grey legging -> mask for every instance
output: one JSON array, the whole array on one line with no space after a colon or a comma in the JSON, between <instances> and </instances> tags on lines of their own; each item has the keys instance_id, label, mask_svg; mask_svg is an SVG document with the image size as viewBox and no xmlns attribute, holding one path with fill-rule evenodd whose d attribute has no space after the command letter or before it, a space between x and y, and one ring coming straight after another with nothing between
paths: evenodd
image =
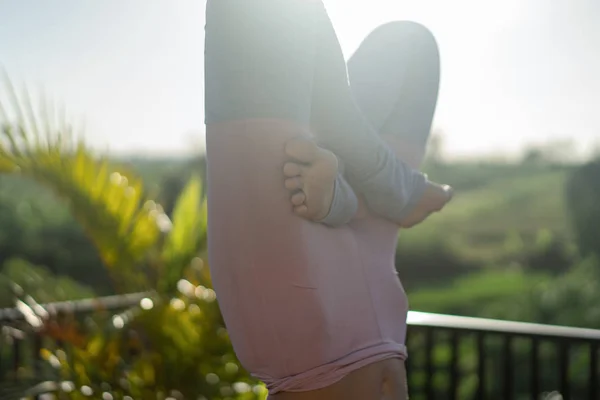
<instances>
[{"instance_id":1,"label":"grey legging","mask_svg":"<svg viewBox=\"0 0 600 400\"><path fill-rule=\"evenodd\" d=\"M363 195L370 209L377 214L399 223L412 209L421 197L425 184L425 177L397 158L362 115L354 100L347 78L346 64L334 30L321 1L293 0L209 0L207 5L206 72L206 123L257 118L281 118L311 126L322 144L334 152L345 165L346 176L355 190Z\"/></svg>"}]
</instances>

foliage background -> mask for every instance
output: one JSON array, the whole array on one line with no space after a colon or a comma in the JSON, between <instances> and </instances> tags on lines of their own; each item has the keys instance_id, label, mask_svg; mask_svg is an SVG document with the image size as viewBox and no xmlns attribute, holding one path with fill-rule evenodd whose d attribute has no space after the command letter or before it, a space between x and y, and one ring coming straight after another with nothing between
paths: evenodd
<instances>
[{"instance_id":1,"label":"foliage background","mask_svg":"<svg viewBox=\"0 0 600 400\"><path fill-rule=\"evenodd\" d=\"M13 114L0 110L0 257L0 307L23 306L43 322L19 327L43 337L44 368L7 371L0 368L0 374L19 378L29 386L41 379L51 379L59 385L54 390L70 398L81 398L83 386L99 398L110 392L114 397L163 398L249 399L265 398L264 388L248 376L234 356L210 284L208 269L203 263L205 238L205 204L202 183L206 164L202 155L189 159L116 159L94 153L72 138L70 125L32 110L26 99L12 98ZM600 329L600 272L597 258L600 254L600 161L591 161L582 165L567 163L534 148L519 162L448 162L431 153L424 169L432 179L453 185L458 193L452 205L420 226L401 233L396 263L413 310L595 328ZM38 303L149 290L146 306L142 304L117 314L98 311L83 321L74 316L46 320L35 310ZM464 374L473 376L474 348L461 348ZM441 365L448 356L448 347L441 343L434 352ZM461 393L473 393L473 379L467 379ZM436 385L441 391L447 383L442 374ZM10 351L0 353L0 361L12 358ZM543 383L552 387L552 376L545 374ZM552 362L552 351L543 354L544 361ZM585 364L579 354L573 363ZM419 388L419 374L411 386ZM516 359L526 353L521 347ZM417 336L413 348L420 347ZM23 390L11 386L4 390Z\"/></svg>"}]
</instances>

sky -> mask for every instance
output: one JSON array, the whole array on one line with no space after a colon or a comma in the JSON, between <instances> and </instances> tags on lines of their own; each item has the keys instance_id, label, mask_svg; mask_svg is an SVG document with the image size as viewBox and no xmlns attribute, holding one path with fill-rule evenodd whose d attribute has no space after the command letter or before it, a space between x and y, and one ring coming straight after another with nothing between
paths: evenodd
<instances>
[{"instance_id":1,"label":"sky","mask_svg":"<svg viewBox=\"0 0 600 400\"><path fill-rule=\"evenodd\" d=\"M438 107L434 124L443 134L444 152L449 157L473 157L480 158L517 155L527 146L551 142L570 141L583 156L600 145L600 15L600 1L593 0L324 0L340 39L345 54L348 58L368 33L380 24L394 20L412 20L425 24L437 37L442 61L442 77ZM4 67L15 84L27 83L29 90L66 103L72 122L85 125L84 138L96 148L122 154L176 155L189 153L204 148L203 86L204 0L0 0L0 67Z\"/></svg>"}]
</instances>

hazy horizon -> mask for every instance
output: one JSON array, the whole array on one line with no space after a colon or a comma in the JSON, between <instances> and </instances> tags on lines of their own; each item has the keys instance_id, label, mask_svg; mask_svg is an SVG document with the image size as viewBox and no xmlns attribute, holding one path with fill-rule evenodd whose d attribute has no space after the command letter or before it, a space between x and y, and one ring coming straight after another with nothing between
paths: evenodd
<instances>
[{"instance_id":1,"label":"hazy horizon","mask_svg":"<svg viewBox=\"0 0 600 400\"><path fill-rule=\"evenodd\" d=\"M408 19L423 23L432 30L439 43L442 60L442 80L435 126L443 131L446 156L467 157L516 156L526 146L570 139L582 155L600 143L600 77L600 26L594 22L600 20L600 3L592 0L521 0L488 1L460 0L451 3L435 0L351 2L347 0L325 0L346 55L350 56L365 35L380 24L393 20ZM75 118L86 117L86 140L97 149L109 149L116 154L143 154L171 155L184 154L203 145L203 38L205 1L183 0L105 0L101 2L12 0L0 0L0 61L16 84L27 83L32 90L43 84L46 93L65 102Z\"/></svg>"}]
</instances>

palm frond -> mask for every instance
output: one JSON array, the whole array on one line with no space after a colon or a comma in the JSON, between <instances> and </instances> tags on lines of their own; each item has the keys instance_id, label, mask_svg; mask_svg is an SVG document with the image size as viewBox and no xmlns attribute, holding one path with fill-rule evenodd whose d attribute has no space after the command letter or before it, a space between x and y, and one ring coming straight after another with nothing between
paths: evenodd
<instances>
[{"instance_id":1,"label":"palm frond","mask_svg":"<svg viewBox=\"0 0 600 400\"><path fill-rule=\"evenodd\" d=\"M62 116L56 124L47 107L42 107L37 114L26 91L21 101L8 77L5 81L5 90L0 91L0 173L10 173L33 179L49 188L67 203L72 212L96 247L104 263L111 273L123 286L118 289L125 291L134 291L147 288L146 276L140 272L149 250L156 246L163 234L170 229L170 222L160 206L146 199L142 180L137 175L123 167L114 165L106 158L98 157L80 141L72 140L72 128Z\"/></svg>"},{"instance_id":2,"label":"palm frond","mask_svg":"<svg viewBox=\"0 0 600 400\"><path fill-rule=\"evenodd\" d=\"M173 227L164 244L162 253L163 269L160 282L162 291L168 291L174 289L178 281L183 275L183 271L193 258L198 256L198 252L202 248L206 238L207 208L206 200L203 196L202 180L198 175L193 175L178 198L173 213Z\"/></svg>"}]
</instances>

